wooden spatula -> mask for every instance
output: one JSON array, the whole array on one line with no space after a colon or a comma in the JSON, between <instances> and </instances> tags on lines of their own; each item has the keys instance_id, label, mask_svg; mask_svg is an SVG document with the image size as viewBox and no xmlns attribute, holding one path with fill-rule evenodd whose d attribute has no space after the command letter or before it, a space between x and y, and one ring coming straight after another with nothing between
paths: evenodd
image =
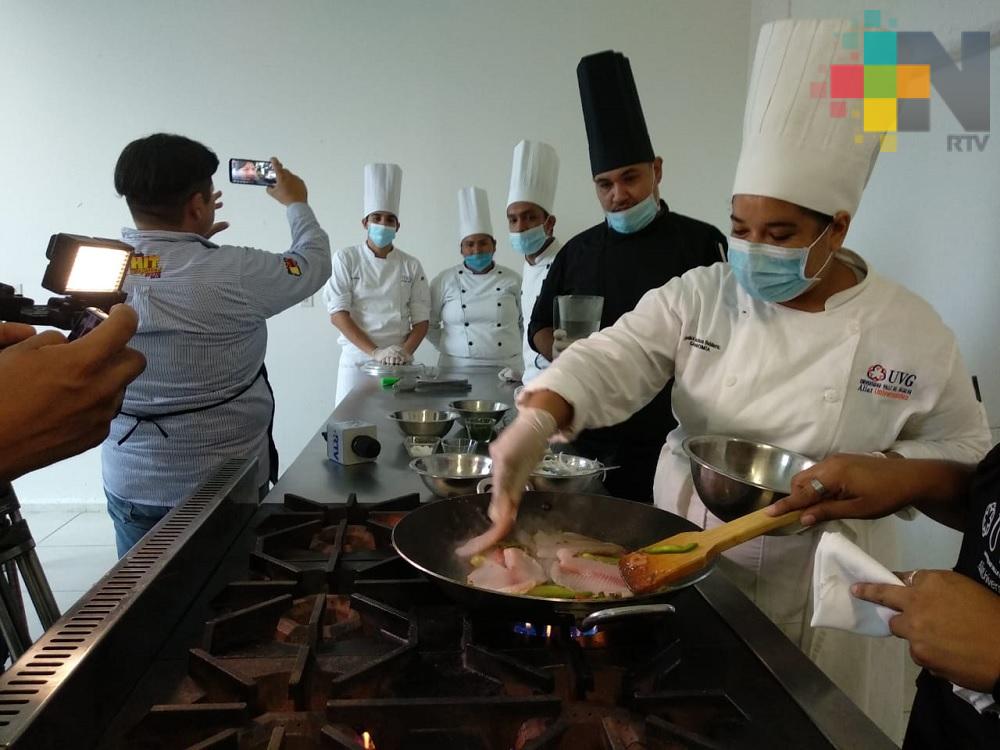
<instances>
[{"instance_id":1,"label":"wooden spatula","mask_svg":"<svg viewBox=\"0 0 1000 750\"><path fill-rule=\"evenodd\" d=\"M673 582L690 576L705 568L725 550L763 534L796 522L802 511L795 511L774 517L767 514L765 509L761 509L715 528L693 532L684 532L674 535L644 549L666 545L686 546L692 543L696 545L691 551L679 553L651 554L640 550L623 556L619 562L619 568L627 585L636 594L652 593Z\"/></svg>"}]
</instances>

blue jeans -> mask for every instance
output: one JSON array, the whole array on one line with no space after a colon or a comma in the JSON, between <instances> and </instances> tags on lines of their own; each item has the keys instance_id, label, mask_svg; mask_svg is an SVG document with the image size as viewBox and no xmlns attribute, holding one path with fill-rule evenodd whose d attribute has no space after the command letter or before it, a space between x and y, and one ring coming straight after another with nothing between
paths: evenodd
<instances>
[{"instance_id":1,"label":"blue jeans","mask_svg":"<svg viewBox=\"0 0 1000 750\"><path fill-rule=\"evenodd\" d=\"M140 504L125 500L104 489L108 502L108 512L114 524L118 558L122 557L137 543L166 515L173 509L168 506L156 506Z\"/></svg>"}]
</instances>

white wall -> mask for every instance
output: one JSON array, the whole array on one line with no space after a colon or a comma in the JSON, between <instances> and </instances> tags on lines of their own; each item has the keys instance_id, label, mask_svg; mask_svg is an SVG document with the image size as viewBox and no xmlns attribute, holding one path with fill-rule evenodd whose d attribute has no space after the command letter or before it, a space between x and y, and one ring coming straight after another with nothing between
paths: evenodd
<instances>
[{"instance_id":1,"label":"white wall","mask_svg":"<svg viewBox=\"0 0 1000 750\"><path fill-rule=\"evenodd\" d=\"M665 160L665 196L674 209L725 227L745 92L750 5L739 0L604 2L600 0L375 0L368 2L316 0L279 4L264 0L178 0L158 4L119 0L73 3L48 0L0 0L4 44L0 49L0 134L6 178L0 188L0 280L24 284L25 293L45 297L39 286L47 237L57 231L114 236L130 217L113 190L112 169L122 146L135 137L160 130L183 133L210 145L221 158L279 156L309 183L311 202L337 248L361 240L361 167L367 160L397 161L404 169L399 246L421 258L431 276L457 259L455 191L468 183L488 188L497 236L505 237L503 215L512 146L523 137L554 143L563 162L556 206L558 234L565 239L602 218L592 190L575 74L576 63L584 54L614 47L630 56L655 147ZM271 320L268 362L278 401L276 436L285 467L332 409L338 347L319 298L315 307L297 307ZM259 188L229 186L216 175L225 192L223 214L234 226L218 239L280 250L288 240L282 212ZM99 456L92 452L17 481L22 500L98 499L101 495ZM501 239L500 263L517 264L505 239Z\"/></svg>"}]
</instances>

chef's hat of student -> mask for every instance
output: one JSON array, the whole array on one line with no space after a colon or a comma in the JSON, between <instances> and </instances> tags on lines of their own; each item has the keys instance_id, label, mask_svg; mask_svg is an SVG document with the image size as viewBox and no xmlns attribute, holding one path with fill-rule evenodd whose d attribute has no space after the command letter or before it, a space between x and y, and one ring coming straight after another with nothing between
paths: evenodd
<instances>
[{"instance_id":1,"label":"chef's hat of student","mask_svg":"<svg viewBox=\"0 0 1000 750\"><path fill-rule=\"evenodd\" d=\"M401 188L402 171L399 165L390 163L371 163L364 166L364 194L363 209L365 218L374 212L389 212L398 218Z\"/></svg>"},{"instance_id":2,"label":"chef's hat of student","mask_svg":"<svg viewBox=\"0 0 1000 750\"><path fill-rule=\"evenodd\" d=\"M459 242L474 234L486 234L493 237L493 230L490 218L487 193L484 189L477 187L465 187L458 191L459 230Z\"/></svg>"},{"instance_id":3,"label":"chef's hat of student","mask_svg":"<svg viewBox=\"0 0 1000 750\"><path fill-rule=\"evenodd\" d=\"M830 65L844 63L840 35L851 30L847 20L783 20L767 24L760 31L749 87L744 121L742 149L734 181L733 194L750 194L776 198L830 215L842 210L854 215L878 154L879 133L863 133L860 119L833 116L830 98L818 95L813 84L830 84Z\"/></svg>"},{"instance_id":4,"label":"chef's hat of student","mask_svg":"<svg viewBox=\"0 0 1000 750\"><path fill-rule=\"evenodd\" d=\"M587 136L592 170L594 175L638 163L652 162L655 157L629 60L621 52L605 51L583 57L577 67L578 84Z\"/></svg>"},{"instance_id":5,"label":"chef's hat of student","mask_svg":"<svg viewBox=\"0 0 1000 750\"><path fill-rule=\"evenodd\" d=\"M507 207L516 202L529 202L539 206L548 213L552 214L559 168L559 161L554 147L545 142L522 140L515 146L507 202Z\"/></svg>"}]
</instances>

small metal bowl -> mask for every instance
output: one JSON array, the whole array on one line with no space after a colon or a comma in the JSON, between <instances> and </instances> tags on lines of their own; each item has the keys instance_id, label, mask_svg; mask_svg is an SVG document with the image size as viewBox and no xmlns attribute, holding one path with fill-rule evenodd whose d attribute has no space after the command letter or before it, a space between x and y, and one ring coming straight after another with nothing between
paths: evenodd
<instances>
[{"instance_id":1,"label":"small metal bowl","mask_svg":"<svg viewBox=\"0 0 1000 750\"><path fill-rule=\"evenodd\" d=\"M409 465L412 470L419 475L429 490L439 497L454 497L464 495L476 494L478 484L484 479L490 476L492 471L492 461L489 457L475 454L451 454L443 453L412 460Z\"/></svg>"},{"instance_id":2,"label":"small metal bowl","mask_svg":"<svg viewBox=\"0 0 1000 750\"><path fill-rule=\"evenodd\" d=\"M540 473L537 468L530 476L529 481L532 488L537 491L544 492L580 493L592 488L598 477L602 477L605 471L603 464L598 461L584 457L565 454L560 454L557 460L569 470L565 475L556 474L549 472Z\"/></svg>"},{"instance_id":3,"label":"small metal bowl","mask_svg":"<svg viewBox=\"0 0 1000 750\"><path fill-rule=\"evenodd\" d=\"M459 419L464 425L466 418L475 416L480 417L491 417L495 423L500 421L511 408L509 404L485 400L465 399L450 402L448 406L459 415Z\"/></svg>"},{"instance_id":4,"label":"small metal bowl","mask_svg":"<svg viewBox=\"0 0 1000 750\"><path fill-rule=\"evenodd\" d=\"M413 435L437 437L443 437L451 430L458 416L455 412L425 409L421 410L406 410L393 412L388 415L389 419L395 422L402 432L406 435Z\"/></svg>"},{"instance_id":5,"label":"small metal bowl","mask_svg":"<svg viewBox=\"0 0 1000 750\"><path fill-rule=\"evenodd\" d=\"M814 465L816 461L808 457L773 445L718 435L688 437L681 445L690 460L693 483L698 495L707 508L720 519L728 522L774 503L791 492L791 480L797 473ZM798 528L797 523L776 533L790 533Z\"/></svg>"}]
</instances>

